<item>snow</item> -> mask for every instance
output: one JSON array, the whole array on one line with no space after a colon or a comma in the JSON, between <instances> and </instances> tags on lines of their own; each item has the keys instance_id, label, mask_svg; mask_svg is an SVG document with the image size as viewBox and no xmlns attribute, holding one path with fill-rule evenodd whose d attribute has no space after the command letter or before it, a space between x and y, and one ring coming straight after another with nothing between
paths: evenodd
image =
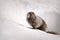
<instances>
[{"instance_id":1,"label":"snow","mask_svg":"<svg viewBox=\"0 0 60 40\"><path fill-rule=\"evenodd\" d=\"M24 26L20 24L21 25L18 24L13 22L13 21L5 19L6 20L2 20L1 18L0 23L0 29L1 27L0 34L0 40L60 40L60 36L58 35L49 34L39 30L30 29L26 27L24 27Z\"/></svg>"},{"instance_id":2,"label":"snow","mask_svg":"<svg viewBox=\"0 0 60 40\"><path fill-rule=\"evenodd\" d=\"M30 27L31 29L31 27L26 20L26 18L27 12L32 11L36 13L34 14L41 16L46 22L50 31L53 31L59 34L60 34L60 17L59 19L60 15L60 5L59 7L60 1L58 0L59 1L55 0L45 0L47 1L41 0L0 0L0 40L60 40L60 36L58 35L49 34L40 30L29 29L28 27Z\"/></svg>"}]
</instances>

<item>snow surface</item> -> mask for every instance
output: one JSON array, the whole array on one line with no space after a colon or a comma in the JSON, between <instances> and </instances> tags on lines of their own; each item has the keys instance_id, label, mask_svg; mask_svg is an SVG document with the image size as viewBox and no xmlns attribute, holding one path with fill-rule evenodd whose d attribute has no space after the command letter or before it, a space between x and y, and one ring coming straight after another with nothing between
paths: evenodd
<instances>
[{"instance_id":1,"label":"snow surface","mask_svg":"<svg viewBox=\"0 0 60 40\"><path fill-rule=\"evenodd\" d=\"M60 40L60 36L58 35L49 34L42 31L38 30L29 29L28 27L31 27L26 20L26 16L27 12L32 11L34 11L36 15L38 15L42 17L46 22L50 31L53 31L59 34L60 34L60 5L59 7L60 3L60 0L0 0L0 40Z\"/></svg>"},{"instance_id":2,"label":"snow surface","mask_svg":"<svg viewBox=\"0 0 60 40\"><path fill-rule=\"evenodd\" d=\"M48 34L42 31L38 30L28 29L30 28L24 27L24 26L20 24L20 25L16 23L13 22L13 21L5 19L3 20L2 18L0 21L0 40L60 40L60 36L58 35Z\"/></svg>"}]
</instances>

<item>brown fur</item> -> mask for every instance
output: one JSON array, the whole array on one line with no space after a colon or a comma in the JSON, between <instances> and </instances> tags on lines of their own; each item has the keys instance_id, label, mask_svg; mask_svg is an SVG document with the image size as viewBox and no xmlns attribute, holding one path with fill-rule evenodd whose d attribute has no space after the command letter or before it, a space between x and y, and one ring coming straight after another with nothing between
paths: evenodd
<instances>
[{"instance_id":1,"label":"brown fur","mask_svg":"<svg viewBox=\"0 0 60 40\"><path fill-rule=\"evenodd\" d=\"M28 21L28 23L33 27L33 29L38 29L47 32L47 33L57 34L53 32L49 32L48 29L46 22L41 17L37 16L35 14L34 12L28 12L28 14L27 14L27 21ZM40 21L42 21L42 23ZM38 24L40 24L40 26ZM37 21L36 21L37 20ZM39 23L38 22L39 22ZM38 27L37 27L38 26Z\"/></svg>"}]
</instances>

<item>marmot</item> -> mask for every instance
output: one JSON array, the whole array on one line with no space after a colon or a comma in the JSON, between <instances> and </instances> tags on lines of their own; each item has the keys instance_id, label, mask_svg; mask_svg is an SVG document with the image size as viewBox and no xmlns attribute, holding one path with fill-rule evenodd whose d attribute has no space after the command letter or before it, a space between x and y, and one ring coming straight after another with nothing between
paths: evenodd
<instances>
[{"instance_id":1,"label":"marmot","mask_svg":"<svg viewBox=\"0 0 60 40\"><path fill-rule=\"evenodd\" d=\"M39 16L35 15L35 13L33 12L28 12L27 16L27 20L29 24L34 28L32 29L38 29L44 31L48 33L54 34L58 34L54 32L49 32L48 29L46 22Z\"/></svg>"}]
</instances>

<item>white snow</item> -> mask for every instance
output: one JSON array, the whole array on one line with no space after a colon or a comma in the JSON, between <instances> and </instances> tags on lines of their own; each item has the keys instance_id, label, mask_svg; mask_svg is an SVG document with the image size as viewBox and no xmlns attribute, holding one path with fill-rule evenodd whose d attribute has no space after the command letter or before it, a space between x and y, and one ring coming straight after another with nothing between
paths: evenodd
<instances>
[{"instance_id":1,"label":"white snow","mask_svg":"<svg viewBox=\"0 0 60 40\"><path fill-rule=\"evenodd\" d=\"M41 0L0 0L0 40L60 40L60 36L58 35L49 34L39 30L30 29L27 27L31 27L26 20L26 16L27 12L32 11L34 11L36 15L38 15L42 17L46 22L50 31L53 31L59 34L60 34L60 8L59 3L60 5L60 0L45 0L47 1Z\"/></svg>"},{"instance_id":2,"label":"white snow","mask_svg":"<svg viewBox=\"0 0 60 40\"><path fill-rule=\"evenodd\" d=\"M26 27L24 27L24 26L20 24L20 25L16 23L13 22L13 21L5 19L3 21L1 18L0 23L0 40L60 40L60 36L58 35L49 34L39 30L30 29Z\"/></svg>"}]
</instances>

